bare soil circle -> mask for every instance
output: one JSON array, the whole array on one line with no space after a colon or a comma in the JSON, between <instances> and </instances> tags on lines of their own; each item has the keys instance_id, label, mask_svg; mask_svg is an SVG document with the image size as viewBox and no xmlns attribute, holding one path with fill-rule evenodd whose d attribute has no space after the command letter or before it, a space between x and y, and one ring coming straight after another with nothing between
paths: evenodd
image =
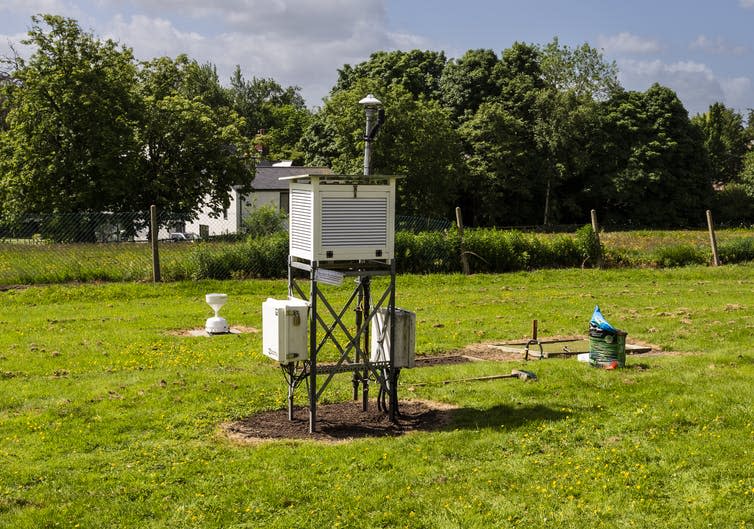
<instances>
[{"instance_id":1,"label":"bare soil circle","mask_svg":"<svg viewBox=\"0 0 754 529\"><path fill-rule=\"evenodd\" d=\"M309 416L307 408L295 407L293 421L288 418L287 409L262 412L236 421L223 424L222 429L231 440L243 443L256 443L268 440L303 439L331 442L340 442L369 437L394 437L417 431L432 431L437 430L449 424L454 408L446 404L415 400L400 401L395 423L390 420L388 413L378 409L376 400L371 400L365 412L360 401L355 401L318 405L317 412L316 432L309 433Z\"/></svg>"}]
</instances>

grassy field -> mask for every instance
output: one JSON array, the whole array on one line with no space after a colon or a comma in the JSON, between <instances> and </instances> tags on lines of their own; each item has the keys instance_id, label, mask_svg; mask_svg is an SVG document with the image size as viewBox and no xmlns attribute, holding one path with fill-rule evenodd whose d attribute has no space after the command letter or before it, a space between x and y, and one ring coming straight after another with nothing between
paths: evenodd
<instances>
[{"instance_id":1,"label":"grassy field","mask_svg":"<svg viewBox=\"0 0 754 529\"><path fill-rule=\"evenodd\" d=\"M627 369L605 372L571 360L480 362L405 370L399 396L447 403L457 407L450 425L438 431L336 444L290 441L245 445L230 441L221 431L222 423L284 406L285 386L279 370L261 354L261 332L208 338L183 336L179 331L199 327L211 313L202 297L209 292L227 292L231 300L221 313L234 325L260 329L262 300L286 295L284 281L245 281L31 287L1 292L0 388L0 527L276 528L305 527L409 527L414 528L565 527L754 528L754 355L751 339L754 322L754 265L653 270L565 270L478 276L401 276L398 280L398 305L417 312L417 347L420 354L452 350L475 342L515 339L528 335L533 318L539 319L540 336L584 334L594 306L598 302L609 322L638 339L681 354L629 357ZM431 382L508 372L515 367L533 370L540 381L503 380L443 385ZM351 382L342 374L323 396L326 402L348 401Z\"/></svg>"}]
</instances>

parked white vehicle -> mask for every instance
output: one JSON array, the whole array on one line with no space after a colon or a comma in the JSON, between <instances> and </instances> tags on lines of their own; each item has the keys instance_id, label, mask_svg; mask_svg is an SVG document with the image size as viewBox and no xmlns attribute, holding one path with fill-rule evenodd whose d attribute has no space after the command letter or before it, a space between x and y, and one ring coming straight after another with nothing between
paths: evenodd
<instances>
[{"instance_id":1,"label":"parked white vehicle","mask_svg":"<svg viewBox=\"0 0 754 529\"><path fill-rule=\"evenodd\" d=\"M170 233L169 237L169 241L176 242L194 242L200 240L200 238L196 233L191 233L173 232L175 233Z\"/></svg>"}]
</instances>

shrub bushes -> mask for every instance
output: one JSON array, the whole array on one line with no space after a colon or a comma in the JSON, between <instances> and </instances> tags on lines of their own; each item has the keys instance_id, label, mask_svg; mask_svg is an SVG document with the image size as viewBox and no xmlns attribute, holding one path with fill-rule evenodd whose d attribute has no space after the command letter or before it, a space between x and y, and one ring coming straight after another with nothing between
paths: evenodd
<instances>
[{"instance_id":1,"label":"shrub bushes","mask_svg":"<svg viewBox=\"0 0 754 529\"><path fill-rule=\"evenodd\" d=\"M253 238L257 238L282 232L286 230L287 226L288 217L285 212L280 210L271 204L265 204L253 210L244 221L244 228L247 235Z\"/></svg>"},{"instance_id":2,"label":"shrub bushes","mask_svg":"<svg viewBox=\"0 0 754 529\"><path fill-rule=\"evenodd\" d=\"M250 238L243 242L231 245L199 244L192 256L191 277L195 279L237 279L257 277L284 277L287 273L288 243L288 237L286 232L255 238Z\"/></svg>"},{"instance_id":3,"label":"shrub bushes","mask_svg":"<svg viewBox=\"0 0 754 529\"><path fill-rule=\"evenodd\" d=\"M672 246L659 248L655 252L654 259L657 266L662 267L677 267L698 264L704 264L709 260L704 249L688 244L680 244Z\"/></svg>"},{"instance_id":4,"label":"shrub bushes","mask_svg":"<svg viewBox=\"0 0 754 529\"><path fill-rule=\"evenodd\" d=\"M402 273L448 273L461 271L460 252L460 239L455 230L447 233L439 232L422 232L416 234L404 231L395 233L395 251L397 270Z\"/></svg>"},{"instance_id":5,"label":"shrub bushes","mask_svg":"<svg viewBox=\"0 0 754 529\"><path fill-rule=\"evenodd\" d=\"M471 271L477 273L486 272L493 273L544 268L581 266L583 259L577 242L572 236L560 235L550 238L545 238L532 234L524 234L518 231L505 231L485 228L465 230L463 248ZM438 273L461 272L461 241L457 231L453 230L445 233L437 232L414 234L407 232L396 233L396 249L397 267L400 272L421 273Z\"/></svg>"},{"instance_id":6,"label":"shrub bushes","mask_svg":"<svg viewBox=\"0 0 754 529\"><path fill-rule=\"evenodd\" d=\"M657 248L652 254L635 255L602 248L590 225L586 225L574 235L545 236L492 229L466 229L463 245L472 273L496 273L547 268L593 266L604 251L607 266L633 266L674 267L703 264L711 261L708 248L685 244ZM188 260L183 263L180 275L197 279L216 279L266 277L285 277L287 271L288 237L286 232L253 238L234 244L199 243ZM457 229L444 232L430 232L414 233L403 231L395 234L395 253L398 273L458 273L462 272L461 255L461 242ZM719 255L724 263L733 263L754 260L754 239L742 237L719 247Z\"/></svg>"},{"instance_id":7,"label":"shrub bushes","mask_svg":"<svg viewBox=\"0 0 754 529\"><path fill-rule=\"evenodd\" d=\"M738 238L718 247L718 255L722 263L738 263L752 261L754 260L754 239L750 238Z\"/></svg>"}]
</instances>

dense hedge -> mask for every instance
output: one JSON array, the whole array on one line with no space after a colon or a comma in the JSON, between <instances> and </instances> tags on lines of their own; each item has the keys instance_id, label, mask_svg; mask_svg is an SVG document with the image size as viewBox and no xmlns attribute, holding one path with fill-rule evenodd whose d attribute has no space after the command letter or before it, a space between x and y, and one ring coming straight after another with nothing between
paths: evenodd
<instances>
[{"instance_id":1,"label":"dense hedge","mask_svg":"<svg viewBox=\"0 0 754 529\"><path fill-rule=\"evenodd\" d=\"M593 266L600 250L589 225L573 235L559 235L548 238L519 232L490 229L467 230L464 237L463 248L472 272L504 272L544 268ZM282 277L286 275L288 249L288 240L285 232L272 235L249 239L241 243L220 246L209 244L198 245L188 262L184 264L183 275L196 279L218 279L260 277ZM445 232L397 232L395 238L395 252L398 271L402 273L446 273L461 272L461 239L457 231L452 230Z\"/></svg>"},{"instance_id":2,"label":"dense hedge","mask_svg":"<svg viewBox=\"0 0 754 529\"><path fill-rule=\"evenodd\" d=\"M504 272L542 268L577 267L595 263L600 246L594 246L591 238L582 236L582 229L576 236L560 235L549 238L513 231L504 231L492 229L475 229L464 232L463 249L458 231L413 234L406 232L396 233L395 248L398 271L413 273L442 273L462 271L461 254L465 254L471 272Z\"/></svg>"},{"instance_id":3,"label":"dense hedge","mask_svg":"<svg viewBox=\"0 0 754 529\"><path fill-rule=\"evenodd\" d=\"M461 254L465 253L471 273L495 273L548 268L581 267L595 267L601 257L606 267L673 267L711 263L710 249L689 244L681 244L659 248L651 253L638 255L602 247L589 224L573 234L541 235L493 229L473 229L465 231L463 245L458 231L412 233L404 231L395 234L395 253L398 272L423 274L436 273L462 273ZM230 245L200 244L180 273L169 274L172 279L190 278L207 279L285 277L287 269L288 235L284 232L256 238ZM754 260L754 239L740 238L719 246L719 257L722 262L730 264Z\"/></svg>"},{"instance_id":4,"label":"dense hedge","mask_svg":"<svg viewBox=\"0 0 754 529\"><path fill-rule=\"evenodd\" d=\"M172 279L220 279L271 278L285 277L287 273L288 251L288 237L286 231L258 238L249 238L245 241L231 244L227 243L220 244L204 243L198 245L180 271L168 271L167 275Z\"/></svg>"}]
</instances>

